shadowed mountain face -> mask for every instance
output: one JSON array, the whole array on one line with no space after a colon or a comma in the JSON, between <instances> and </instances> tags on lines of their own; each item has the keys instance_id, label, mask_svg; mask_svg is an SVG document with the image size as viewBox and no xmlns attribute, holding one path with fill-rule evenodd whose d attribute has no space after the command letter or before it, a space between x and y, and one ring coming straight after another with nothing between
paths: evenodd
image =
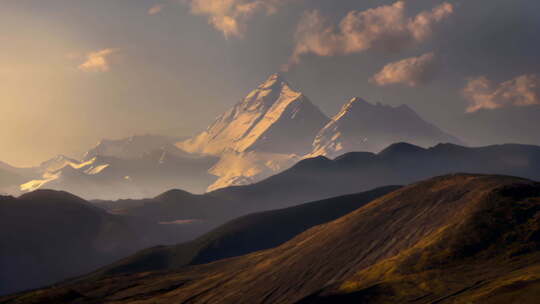
<instances>
[{"instance_id":1,"label":"shadowed mountain face","mask_svg":"<svg viewBox=\"0 0 540 304\"><path fill-rule=\"evenodd\" d=\"M252 214L233 220L206 234L190 242L174 246L165 246L148 249L99 271L94 275L107 275L148 271L177 269L186 265L201 264L230 257L238 256L256 251L275 247L314 226L331 221L357 209L377 198L398 189L398 186L388 186L366 192L303 204L295 207Z\"/></svg>"},{"instance_id":2,"label":"shadowed mountain face","mask_svg":"<svg viewBox=\"0 0 540 304\"><path fill-rule=\"evenodd\" d=\"M68 283L52 288L2 299L8 303L165 303L424 303L536 303L540 281L540 183L512 177L458 174L434 178L390 193L332 222L314 227L276 248L218 262L185 268L177 272L145 273L107 277L92 282Z\"/></svg>"},{"instance_id":3,"label":"shadowed mountain face","mask_svg":"<svg viewBox=\"0 0 540 304\"><path fill-rule=\"evenodd\" d=\"M144 217L155 222L200 219L211 219L214 226L237 217L251 213L289 207L311 201L364 191L387 185L408 184L435 176L459 172L508 175L540 180L540 146L507 145L471 148L448 144L443 144L427 149L403 143L393 145L378 154L368 153L349 153L332 160L322 157L303 160L289 170L252 185L225 188L202 195L195 195L179 190L170 191L153 199L141 200L99 201L98 205L117 213Z\"/></svg>"},{"instance_id":4,"label":"shadowed mountain face","mask_svg":"<svg viewBox=\"0 0 540 304\"><path fill-rule=\"evenodd\" d=\"M197 220L211 220L220 222L237 216L242 208L243 202L230 201L206 195L197 195L181 190L170 190L154 198L149 199L135 200L101 201L95 201L94 204L113 213L144 218L154 222L167 222Z\"/></svg>"},{"instance_id":5,"label":"shadowed mountain face","mask_svg":"<svg viewBox=\"0 0 540 304\"><path fill-rule=\"evenodd\" d=\"M162 225L142 218L112 215L84 200L68 193L48 190L39 190L17 198L6 196L0 196L0 280L0 294L41 286L88 272L144 248L164 244L172 244L188 240L208 229L204 223L187 223L183 225Z\"/></svg>"},{"instance_id":6,"label":"shadowed mountain face","mask_svg":"<svg viewBox=\"0 0 540 304\"><path fill-rule=\"evenodd\" d=\"M303 160L288 170L253 185L225 188L206 194L226 199L246 202L259 210L281 208L309 201L362 191L390 184L408 184L435 176L458 172L508 175L540 180L540 147L523 145L502 145L474 148L469 148L451 144L443 144L427 149L404 143L392 145L378 154L359 152L348 153L333 160L323 157L319 157Z\"/></svg>"},{"instance_id":7,"label":"shadowed mountain face","mask_svg":"<svg viewBox=\"0 0 540 304\"><path fill-rule=\"evenodd\" d=\"M540 147L534 146L512 145L493 146L480 148L469 148L446 144L427 149L407 144L395 144L378 154L368 153L350 153L333 160L322 157L304 160L289 170L256 184L247 186L226 188L203 195L194 195L180 190L170 191L153 199L117 201L113 202L103 201L97 204L125 218L134 218L141 222L136 225L137 236L142 237L143 241L134 243L130 250L137 250L157 245L167 245L189 240L209 231L230 220L250 213L289 207L303 203L363 191L390 184L407 184L434 176L456 172L462 172L511 175L540 180ZM100 263L92 264L100 266L113 261L112 254ZM30 225L35 233L30 235L39 235L41 225ZM114 257L124 257L133 252L126 249ZM93 268L80 268L72 274L80 274ZM51 263L51 269L64 267L60 264ZM26 248L23 243L16 243L13 248ZM56 209L60 217L63 209ZM34 252L39 252L41 247L37 246ZM15 231L8 227L4 231ZM76 234L76 230L66 232ZM132 245L131 239L127 244Z\"/></svg>"},{"instance_id":8,"label":"shadowed mountain face","mask_svg":"<svg viewBox=\"0 0 540 304\"><path fill-rule=\"evenodd\" d=\"M430 147L440 143L462 144L460 140L442 131L435 126L423 120L419 115L406 105L395 107L379 104L372 104L359 98L352 98L341 110L318 134L314 140L312 156L324 155L332 158L345 153L354 151L377 152L396 142L409 142L422 147Z\"/></svg>"}]
</instances>

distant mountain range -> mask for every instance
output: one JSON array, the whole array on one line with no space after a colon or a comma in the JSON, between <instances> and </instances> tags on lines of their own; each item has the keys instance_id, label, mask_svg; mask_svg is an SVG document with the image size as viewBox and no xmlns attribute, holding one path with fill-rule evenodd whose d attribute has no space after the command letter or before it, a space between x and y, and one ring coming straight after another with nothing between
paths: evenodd
<instances>
[{"instance_id":1,"label":"distant mountain range","mask_svg":"<svg viewBox=\"0 0 540 304\"><path fill-rule=\"evenodd\" d=\"M332 160L323 156L302 160L291 168L255 184L230 187L207 193L206 195L234 201L246 201L253 207L252 211L256 211L287 207L304 202L367 190L386 185L405 185L435 176L461 172L508 175L540 180L540 146L518 145L511 144L472 148L449 144L440 144L431 148L425 148L405 143L397 143L378 153L362 152L350 152Z\"/></svg>"},{"instance_id":2,"label":"distant mountain range","mask_svg":"<svg viewBox=\"0 0 540 304\"><path fill-rule=\"evenodd\" d=\"M284 171L303 159L324 156L332 159L350 152L368 152L377 153L396 142L406 142L425 148L433 147L440 143L465 144L462 140L426 121L407 105L395 106L371 103L359 97L351 98L332 119L322 113L303 93L292 87L280 74L273 74L233 107L221 115L204 131L190 138L150 135L143 135L115 140L103 140L87 151L80 160L60 155L34 168L23 169L0 165L0 193L16 195L37 189L51 188L71 192L88 199L119 199L153 197L169 189L178 188L194 193L204 193L231 186L252 184ZM532 106L525 109L520 108L504 110L480 111L466 116L461 121L462 126L454 126L454 130L470 130L463 135L465 141L486 144L504 142L520 142L538 144L534 130L538 120L534 118L540 108ZM509 115L528 117L516 126L508 126L502 118L503 112Z\"/></svg>"},{"instance_id":3,"label":"distant mountain range","mask_svg":"<svg viewBox=\"0 0 540 304\"><path fill-rule=\"evenodd\" d=\"M537 303L538 298L540 259L540 224L538 214L540 207L540 183L513 177L470 174L454 174L429 179L394 191L366 204L359 201L359 208L333 221L313 227L277 247L207 264L180 268L162 272L145 272L145 265L160 267L160 261L167 261L189 252L178 252L176 257L165 255L141 260L142 271L131 274L120 271L106 276L92 276L85 279L73 280L44 289L1 298L5 303L134 303L269 303ZM251 224L233 232L229 239L248 234ZM287 219L287 213L277 217Z\"/></svg>"},{"instance_id":4,"label":"distant mountain range","mask_svg":"<svg viewBox=\"0 0 540 304\"><path fill-rule=\"evenodd\" d=\"M93 201L91 205L99 207L120 218L138 220L137 236L143 235L144 243L137 242L130 248L143 249L147 245L172 244L194 238L238 217L252 213L290 207L308 202L365 191L387 185L405 185L438 175L463 172L473 172L491 174L504 174L540 180L540 146L506 145L470 148L449 144L441 144L428 149L403 143L393 145L379 153L359 152L349 153L332 160L322 156L306 159L281 173L254 184L224 188L198 196L182 190L171 190L153 198L110 201ZM17 221L24 222L30 234L38 237L41 227L53 227L53 223L40 225L38 221L26 219L39 215L54 218L71 217L64 209L44 204L37 208L22 208L20 217L10 215L7 211L1 213L0 220L11 217L3 222ZM234 227L245 220L255 219L252 230L263 229L266 216L253 215L244 220L240 219L224 227ZM304 227L311 221L306 208L302 213L306 213L306 217L294 216L292 227ZM286 221L286 217L278 219L275 214L283 214L277 211L268 213L271 222L279 226L281 220ZM212 244L222 244L207 252L213 252L215 259L219 258L219 251L228 241L217 242ZM82 274L86 268L73 268L73 275ZM7 234L18 230L12 227L4 227ZM253 242L254 248L269 243ZM216 231L238 231L235 229L223 228ZM112 262L110 255L101 265ZM27 248L18 242L15 248ZM48 200L48 195L42 195L39 199ZM339 205L340 199L329 200ZM51 262L51 268L61 267ZM117 256L126 256L122 250ZM40 242L34 251L39 252ZM284 231L276 227L276 232ZM127 244L134 243L126 239ZM65 251L69 257L71 251ZM19 201L19 207L24 205ZM66 233L72 233L67 228ZM67 227L59 222L62 227Z\"/></svg>"},{"instance_id":5,"label":"distant mountain range","mask_svg":"<svg viewBox=\"0 0 540 304\"><path fill-rule=\"evenodd\" d=\"M372 104L360 98L354 98L344 105L340 112L318 133L313 143L313 150L310 156L316 156L323 155L329 157L336 157L345 153L356 151L379 152L395 142L407 142L424 147L430 147L442 143L462 144L460 140L442 131L433 125L425 121L415 112L406 105L395 107L379 104Z\"/></svg>"},{"instance_id":6,"label":"distant mountain range","mask_svg":"<svg viewBox=\"0 0 540 304\"><path fill-rule=\"evenodd\" d=\"M278 74L274 74L229 110L221 115L203 132L191 138L184 139L165 136L143 135L116 140L102 140L79 160L61 155L28 170L22 175L0 169L0 191L13 194L47 188L68 191L88 199L112 199L152 197L172 188L179 188L195 193L215 190L233 185L245 185L260 181L289 168L302 159L321 155L333 158L351 151L378 152L396 142L409 142L426 148L441 143L460 144L460 140L425 121L407 106L392 107L379 104L371 104L359 98L353 98L331 119L324 114L302 93L294 88Z\"/></svg>"},{"instance_id":7,"label":"distant mountain range","mask_svg":"<svg viewBox=\"0 0 540 304\"><path fill-rule=\"evenodd\" d=\"M86 198L100 199L142 198L155 196L170 189L182 186L192 191L201 193L217 179L207 171L219 160L215 157L194 155L186 153L176 148L173 143L179 139L160 136L145 135L116 140L103 140L87 152L81 160L76 159L61 155L46 161L36 167L25 169L14 168L8 172L18 174L16 178L7 176L0 167L0 177L6 176L5 180L11 183L0 185L0 189L6 189L5 193L16 194L41 189L51 189L67 191Z\"/></svg>"},{"instance_id":8,"label":"distant mountain range","mask_svg":"<svg viewBox=\"0 0 540 304\"><path fill-rule=\"evenodd\" d=\"M231 109L222 115L206 130L193 138L177 143L177 147L187 152L220 156L220 162L209 171L218 177L217 181L207 189L211 191L233 185L241 185L256 182L284 170L303 158L322 155L332 157L354 151L378 152L396 142L408 142L427 147L442 143L462 144L460 140L442 131L433 125L425 121L407 106L394 107L377 104L373 105L359 98L354 98L344 106L338 114L331 119L327 117L300 92L294 89L278 74L274 74Z\"/></svg>"},{"instance_id":9,"label":"distant mountain range","mask_svg":"<svg viewBox=\"0 0 540 304\"><path fill-rule=\"evenodd\" d=\"M322 156L303 160L285 171L253 184L223 188L200 195L194 195L182 190L169 191L153 199L140 200L100 201L96 203L111 212L147 217L153 221L168 221L198 218L217 218L227 220L250 213L289 207L308 202L352 193L356 193L388 185L405 185L435 176L463 172L511 175L540 181L540 146L516 145L505 145L471 148L449 144L440 144L431 148L424 148L405 143L397 143L378 153L362 152L351 152L333 160Z\"/></svg>"}]
</instances>

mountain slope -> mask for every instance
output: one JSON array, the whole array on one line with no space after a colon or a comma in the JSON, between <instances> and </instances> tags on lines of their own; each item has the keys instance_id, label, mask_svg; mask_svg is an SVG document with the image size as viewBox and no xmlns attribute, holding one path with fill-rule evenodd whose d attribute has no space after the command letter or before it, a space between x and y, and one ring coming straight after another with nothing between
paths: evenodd
<instances>
[{"instance_id":1,"label":"mountain slope","mask_svg":"<svg viewBox=\"0 0 540 304\"><path fill-rule=\"evenodd\" d=\"M408 184L435 176L458 172L511 175L540 181L540 146L512 145L513 144L471 148L450 144L441 144L428 149L400 142L391 146L377 154L365 152L355 152L346 154L332 160L322 156L303 160L288 170L257 183L245 186L231 187L214 191L206 194L228 200L247 202L245 206L253 211L281 208L309 201L362 191L390 184L401 185Z\"/></svg>"},{"instance_id":2,"label":"mountain slope","mask_svg":"<svg viewBox=\"0 0 540 304\"><path fill-rule=\"evenodd\" d=\"M310 142L320 128L327 122L328 118L301 93L291 88L289 84L278 75L274 74L244 99L222 115L206 130L192 139L178 143L178 147L191 153L198 153L218 155L228 151L244 152L253 150L271 153L300 154L306 153L310 148Z\"/></svg>"},{"instance_id":3,"label":"mountain slope","mask_svg":"<svg viewBox=\"0 0 540 304\"><path fill-rule=\"evenodd\" d=\"M28 181L20 186L22 191L33 191L39 189L53 189L67 191L86 198L93 199L141 198L154 196L172 188L184 187L195 192L204 192L205 188L216 179L207 172L215 163L217 159L213 157L188 155L171 145L160 149L143 153L140 157L130 156L134 151L129 153L123 158L99 155L84 161L79 161L58 157L42 165L43 171L41 178Z\"/></svg>"},{"instance_id":4,"label":"mountain slope","mask_svg":"<svg viewBox=\"0 0 540 304\"><path fill-rule=\"evenodd\" d=\"M333 160L321 156L301 161L290 169L255 184L225 188L201 195L186 194L182 191L172 191L166 196L172 198L164 202L159 199L139 200L104 201L98 202L107 209L116 212L144 217L155 222L198 219L202 216L215 226L246 214L289 207L312 201L365 191L390 184L399 185L408 184L435 176L459 172L512 175L536 180L540 180L540 146L506 145L471 148L448 144L443 144L427 149L402 143L393 145L378 154L363 152L349 153Z\"/></svg>"},{"instance_id":5,"label":"mountain slope","mask_svg":"<svg viewBox=\"0 0 540 304\"><path fill-rule=\"evenodd\" d=\"M185 265L202 264L213 261L275 247L291 239L302 232L314 226L334 220L359 208L377 198L398 189L398 186L388 186L365 192L303 204L295 207L252 214L233 220L190 242L169 247L165 246L147 249L99 271L95 275L108 275L126 273L177 269Z\"/></svg>"},{"instance_id":6,"label":"mountain slope","mask_svg":"<svg viewBox=\"0 0 540 304\"><path fill-rule=\"evenodd\" d=\"M133 199L113 201L97 201L95 205L108 210L113 213L144 218L154 222L168 222L198 220L207 221L215 220L222 221L236 216L238 209L241 209L242 203L213 197L204 195L197 195L181 190L170 190L154 198L138 200Z\"/></svg>"},{"instance_id":7,"label":"mountain slope","mask_svg":"<svg viewBox=\"0 0 540 304\"><path fill-rule=\"evenodd\" d=\"M182 242L189 240L208 229L198 223L189 223L174 225L163 225L135 216L112 215L84 200L69 193L49 190L38 190L16 198L9 196L0 196L0 270L0 294L38 287L94 270L137 251L152 246Z\"/></svg>"},{"instance_id":8,"label":"mountain slope","mask_svg":"<svg viewBox=\"0 0 540 304\"><path fill-rule=\"evenodd\" d=\"M173 273L144 273L128 276L115 276L84 284L67 284L54 288L16 296L6 300L16 303L155 303L337 303L468 303L536 303L539 285L540 249L540 183L512 177L458 174L435 178L394 191L335 221L312 228L279 247L214 263L191 267Z\"/></svg>"},{"instance_id":9,"label":"mountain slope","mask_svg":"<svg viewBox=\"0 0 540 304\"><path fill-rule=\"evenodd\" d=\"M232 185L243 185L256 182L289 168L305 154L311 150L311 143L316 134L327 122L328 118L300 92L296 91L278 74L274 74L232 108L217 118L215 122L203 132L188 140L177 143L179 148L189 153L207 154L220 156L219 162L208 171L219 178L207 188L208 192L214 190Z\"/></svg>"},{"instance_id":10,"label":"mountain slope","mask_svg":"<svg viewBox=\"0 0 540 304\"><path fill-rule=\"evenodd\" d=\"M64 192L40 191L24 195L19 198L7 197L0 198L0 212L1 216L0 227L0 262L2 270L0 276L0 293L24 288L35 287L88 271L135 249L135 246L125 245L135 242L136 237L127 224L117 217L111 216L81 199ZM114 240L125 239L124 243L115 244Z\"/></svg>"},{"instance_id":11,"label":"mountain slope","mask_svg":"<svg viewBox=\"0 0 540 304\"><path fill-rule=\"evenodd\" d=\"M390 145L397 142L409 142L419 146L430 147L440 143L447 143L462 144L457 138L445 133L433 125L425 121L406 105L394 107L378 104L371 104L359 98L353 98L343 106L339 113L317 134L313 144L313 150L310 156L316 156L323 155L329 157L334 157L348 152L357 151L378 152Z\"/></svg>"}]
</instances>

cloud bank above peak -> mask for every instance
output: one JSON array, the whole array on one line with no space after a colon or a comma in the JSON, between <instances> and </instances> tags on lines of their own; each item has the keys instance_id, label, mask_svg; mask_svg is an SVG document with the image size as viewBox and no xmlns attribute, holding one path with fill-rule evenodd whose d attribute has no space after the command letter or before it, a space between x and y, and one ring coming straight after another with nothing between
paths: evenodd
<instances>
[{"instance_id":1,"label":"cloud bank above peak","mask_svg":"<svg viewBox=\"0 0 540 304\"><path fill-rule=\"evenodd\" d=\"M183 2L190 6L191 13L195 15L206 16L209 23L217 30L223 33L226 38L242 38L247 30L248 22L257 15L271 15L277 12L280 7L286 2L291 2L296 0L184 0Z\"/></svg>"},{"instance_id":2,"label":"cloud bank above peak","mask_svg":"<svg viewBox=\"0 0 540 304\"><path fill-rule=\"evenodd\" d=\"M385 5L361 11L351 11L340 21L338 26L329 25L327 19L317 10L306 12L299 23L296 33L294 50L289 63L291 65L299 63L303 55L312 54L323 56L347 55L361 52L371 49L375 49L396 52L416 43L424 42L433 35L434 27L454 13L454 6L446 1L430 10L425 10L412 17L406 16L406 1L398 1L390 5Z\"/></svg>"}]
</instances>

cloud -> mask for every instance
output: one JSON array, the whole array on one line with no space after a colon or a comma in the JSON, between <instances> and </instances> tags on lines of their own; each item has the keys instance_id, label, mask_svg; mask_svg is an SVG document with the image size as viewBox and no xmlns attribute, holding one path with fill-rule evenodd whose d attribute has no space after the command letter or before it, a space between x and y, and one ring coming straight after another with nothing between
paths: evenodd
<instances>
[{"instance_id":1,"label":"cloud","mask_svg":"<svg viewBox=\"0 0 540 304\"><path fill-rule=\"evenodd\" d=\"M242 38L247 29L247 22L258 14L262 14L271 15L277 12L278 8L287 0L184 0L190 5L192 15L208 16L208 22L218 30L227 38L231 37Z\"/></svg>"},{"instance_id":2,"label":"cloud","mask_svg":"<svg viewBox=\"0 0 540 304\"><path fill-rule=\"evenodd\" d=\"M501 83L495 86L492 81L484 76L470 79L462 92L469 102L466 112L470 113L475 112L481 109L495 109L512 106L518 106L520 107L534 105L540 105L540 75L531 74L527 75L523 75Z\"/></svg>"},{"instance_id":3,"label":"cloud","mask_svg":"<svg viewBox=\"0 0 540 304\"><path fill-rule=\"evenodd\" d=\"M417 57L413 57L387 64L383 69L373 76L370 80L373 83L382 86L393 84L403 84L412 87L427 83L433 78L437 71L438 64L434 53L428 53Z\"/></svg>"},{"instance_id":4,"label":"cloud","mask_svg":"<svg viewBox=\"0 0 540 304\"><path fill-rule=\"evenodd\" d=\"M119 50L109 48L90 53L86 57L86 61L78 66L79 69L86 72L106 72L110 70L110 56Z\"/></svg>"},{"instance_id":5,"label":"cloud","mask_svg":"<svg viewBox=\"0 0 540 304\"><path fill-rule=\"evenodd\" d=\"M295 37L296 45L290 60L290 64L295 64L299 62L302 55L311 53L320 56L346 55L361 52L372 48L390 51L398 51L412 44L422 42L432 36L434 26L450 16L454 10L453 5L446 2L429 11L423 11L413 17L407 17L405 10L405 1L398 1L393 4L378 7L362 11L351 11L343 18L337 27L328 24L327 20L316 10L304 14L299 23Z\"/></svg>"},{"instance_id":6,"label":"cloud","mask_svg":"<svg viewBox=\"0 0 540 304\"><path fill-rule=\"evenodd\" d=\"M164 5L162 4L158 4L156 5L155 5L148 10L148 14L151 15L156 15L160 13L161 13L164 8Z\"/></svg>"}]
</instances>

